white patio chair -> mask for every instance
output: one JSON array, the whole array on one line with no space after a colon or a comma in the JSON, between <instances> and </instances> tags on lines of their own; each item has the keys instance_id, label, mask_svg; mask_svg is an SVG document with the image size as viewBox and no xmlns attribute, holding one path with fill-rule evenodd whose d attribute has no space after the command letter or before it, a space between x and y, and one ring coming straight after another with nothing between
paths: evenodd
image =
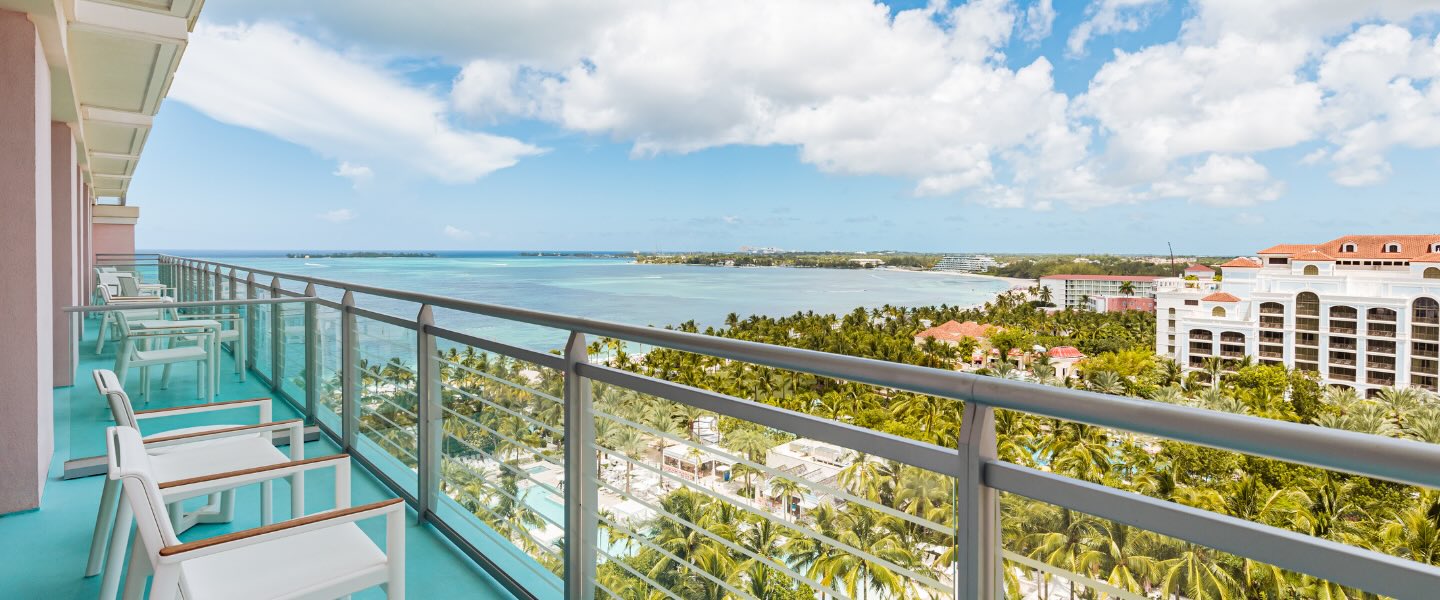
<instances>
[{"instance_id":1,"label":"white patio chair","mask_svg":"<svg viewBox=\"0 0 1440 600\"><path fill-rule=\"evenodd\" d=\"M110 370L99 369L91 371L96 387L106 399L116 424L139 429L139 420L239 409L258 408L260 424L270 423L272 411L271 398L261 398L139 411L134 410L126 392L120 386L118 377ZM104 484L85 576L99 574L108 535L117 507L119 483L107 480ZM212 496L207 505L195 511L182 514L180 522L172 523L179 532L197 523L217 523L233 521L235 493L231 490ZM148 435L147 439L197 432L208 432L240 426L239 422L185 427L166 430ZM158 447L150 450L151 454L158 455L199 445L224 443L236 438L224 438L166 447ZM260 437L265 434L249 433L250 437Z\"/></svg>"},{"instance_id":2,"label":"white patio chair","mask_svg":"<svg viewBox=\"0 0 1440 600\"><path fill-rule=\"evenodd\" d=\"M96 286L95 295L99 305L152 304L159 302L165 303L174 302L170 298L146 296L122 296L111 292L110 286L102 282ZM116 323L113 311L101 312L101 322L98 332L95 353L99 354L103 351L104 343L111 334L116 333ZM171 310L151 308L153 309L138 309L130 313L133 319L160 319L165 317Z\"/></svg>"},{"instance_id":3,"label":"white patio chair","mask_svg":"<svg viewBox=\"0 0 1440 600\"><path fill-rule=\"evenodd\" d=\"M138 273L120 272L115 274L118 280L121 295L130 296L173 297L173 288L160 283L143 283Z\"/></svg>"},{"instance_id":4,"label":"white patio chair","mask_svg":"<svg viewBox=\"0 0 1440 600\"><path fill-rule=\"evenodd\" d=\"M175 315L177 320L212 320L220 323L221 327L216 333L216 337L213 341L217 344L229 343L234 361L234 372L240 376L239 381L244 382L246 377L245 365L248 358L248 337L245 333L246 321L242 314L218 312L210 314Z\"/></svg>"},{"instance_id":5,"label":"white patio chair","mask_svg":"<svg viewBox=\"0 0 1440 600\"><path fill-rule=\"evenodd\" d=\"M157 365L164 366L161 388L167 390L172 366L178 363L193 362L197 364L197 396L203 400L209 397L213 375L212 361L216 358L212 352L211 327L197 325L193 327L170 327L162 329L135 329L130 326L132 311L114 311L114 317L122 335L121 348L117 353L114 371L122 388L130 369L139 368L141 372L140 396L148 402L150 386L149 367ZM165 347L157 347L155 342L166 342Z\"/></svg>"},{"instance_id":6,"label":"white patio chair","mask_svg":"<svg viewBox=\"0 0 1440 600\"><path fill-rule=\"evenodd\" d=\"M305 464L283 464L260 471L230 473L165 484L136 429L112 426L107 432L110 478L123 481L125 503L133 512L139 533L127 577L126 598L140 598L147 574L153 574L148 590L150 600L230 598L337 598L380 585L390 599L403 600L405 583L405 509L399 497L351 508L349 459L344 455L313 459ZM268 480L294 472L321 467L335 467L335 509L267 526L181 544L164 515L169 497L205 495L215 485L233 487ZM381 517L387 519L384 551L356 525L356 521Z\"/></svg>"},{"instance_id":7,"label":"white patio chair","mask_svg":"<svg viewBox=\"0 0 1440 600\"><path fill-rule=\"evenodd\" d=\"M310 464L303 457L303 421L295 419L286 421L156 436L141 440L141 450L149 456L147 463L161 484L166 526L173 532L181 532L200 522L220 522L233 517L233 507L222 502L219 511L208 505L198 511L186 514L181 503L195 497L220 495L247 484L199 484L211 481L218 475L269 469L278 465L296 466ZM101 599L113 598L118 585L134 516L125 502L119 502L113 513L113 528L100 523L109 515L102 513L97 520L97 534L93 537L87 576L102 572ZM281 474L290 479L291 515L303 515L304 497L304 469L291 470ZM256 481L261 484L260 518L264 526L273 523L273 478ZM272 435L285 430L291 442L288 455L275 447ZM110 533L108 544L98 547L93 542L104 542L107 528ZM138 429L119 427L138 434Z\"/></svg>"}]
</instances>

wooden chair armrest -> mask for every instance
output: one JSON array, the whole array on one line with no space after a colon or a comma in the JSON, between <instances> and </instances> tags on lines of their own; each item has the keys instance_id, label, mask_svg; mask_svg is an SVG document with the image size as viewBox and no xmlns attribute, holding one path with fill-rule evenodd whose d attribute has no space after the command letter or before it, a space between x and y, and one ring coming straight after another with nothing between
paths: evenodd
<instances>
[{"instance_id":1,"label":"wooden chair armrest","mask_svg":"<svg viewBox=\"0 0 1440 600\"><path fill-rule=\"evenodd\" d=\"M253 398L247 399L218 402L204 404L142 410L134 412L135 418L140 419L171 416L175 415L250 407L254 406L265 407L271 406L272 398ZM262 418L262 423L269 422L267 418Z\"/></svg>"},{"instance_id":2,"label":"wooden chair armrest","mask_svg":"<svg viewBox=\"0 0 1440 600\"><path fill-rule=\"evenodd\" d=\"M270 479L286 476L295 471L312 469L327 466L320 464L338 460L348 460L350 455L344 454L331 455L272 464L244 469L158 483L162 490L204 483L231 483L226 481L269 472L284 471L271 477L248 478L239 485L246 485Z\"/></svg>"},{"instance_id":3,"label":"wooden chair armrest","mask_svg":"<svg viewBox=\"0 0 1440 600\"><path fill-rule=\"evenodd\" d=\"M364 505L322 512L270 525L163 548L159 550L159 555L168 562L176 562L231 550L291 535L295 535L318 529L344 524L389 513L393 519L395 513L403 510L402 499L394 498Z\"/></svg>"},{"instance_id":4,"label":"wooden chair armrest","mask_svg":"<svg viewBox=\"0 0 1440 600\"><path fill-rule=\"evenodd\" d=\"M233 437L255 433L271 432L286 429L299 430L303 429L303 420L299 419L288 420L254 425L239 426L215 430L186 433L149 439L144 442L147 447L158 445L172 445L178 442L198 441L216 438Z\"/></svg>"}]
</instances>

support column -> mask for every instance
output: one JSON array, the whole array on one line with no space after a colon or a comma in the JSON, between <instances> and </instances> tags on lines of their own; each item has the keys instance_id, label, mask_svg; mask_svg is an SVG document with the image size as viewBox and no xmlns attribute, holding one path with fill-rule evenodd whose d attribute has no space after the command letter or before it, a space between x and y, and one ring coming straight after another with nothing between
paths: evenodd
<instances>
[{"instance_id":1,"label":"support column","mask_svg":"<svg viewBox=\"0 0 1440 600\"><path fill-rule=\"evenodd\" d=\"M71 315L63 311L63 307L80 305L83 291L80 279L83 275L77 224L82 210L79 196L76 159L76 147L71 127L62 122L52 122L50 128L51 160L51 206L53 309L53 385L57 387L73 385L75 366L78 360L76 332L71 332Z\"/></svg>"},{"instance_id":2,"label":"support column","mask_svg":"<svg viewBox=\"0 0 1440 600\"><path fill-rule=\"evenodd\" d=\"M54 447L52 386L53 382L51 248L51 133L49 72L35 27L23 13L0 11L0 87L0 183L0 269L0 336L6 344L5 358L0 364L0 460L0 514L38 508Z\"/></svg>"}]
</instances>

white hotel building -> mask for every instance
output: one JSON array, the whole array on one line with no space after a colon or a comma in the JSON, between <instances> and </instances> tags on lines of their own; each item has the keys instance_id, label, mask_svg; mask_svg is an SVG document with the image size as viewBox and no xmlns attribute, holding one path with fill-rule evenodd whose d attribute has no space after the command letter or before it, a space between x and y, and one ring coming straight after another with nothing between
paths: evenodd
<instances>
[{"instance_id":1,"label":"white hotel building","mask_svg":"<svg viewBox=\"0 0 1440 600\"><path fill-rule=\"evenodd\" d=\"M1317 245L1279 245L1258 252L1258 260L1240 257L1221 266L1222 281L1161 279L1157 296L1157 353L1174 357L1189 369L1200 369L1210 355L1232 360L1248 355L1262 363L1279 364L1319 373L1326 384L1349 386L1370 394L1385 386L1419 386L1435 392L1440 375L1440 235L1347 236Z\"/></svg>"}]
</instances>

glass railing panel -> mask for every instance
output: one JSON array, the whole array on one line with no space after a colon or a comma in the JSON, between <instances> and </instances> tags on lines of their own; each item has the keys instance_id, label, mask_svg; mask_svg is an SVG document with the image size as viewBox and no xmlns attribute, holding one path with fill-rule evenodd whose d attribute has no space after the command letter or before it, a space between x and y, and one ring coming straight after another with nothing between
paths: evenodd
<instances>
[{"instance_id":1,"label":"glass railing panel","mask_svg":"<svg viewBox=\"0 0 1440 600\"><path fill-rule=\"evenodd\" d=\"M636 591L656 590L664 597L798 598L819 596L944 598L953 596L955 487L951 478L751 423L732 419L617 386L594 383L599 469L600 540L598 573L599 597L635 597Z\"/></svg>"},{"instance_id":2,"label":"glass railing panel","mask_svg":"<svg viewBox=\"0 0 1440 600\"><path fill-rule=\"evenodd\" d=\"M565 540L563 378L560 371L504 355L438 340L443 425L440 516L525 588L542 598L559 597L563 590L563 558L561 553Z\"/></svg>"},{"instance_id":3,"label":"glass railing panel","mask_svg":"<svg viewBox=\"0 0 1440 600\"><path fill-rule=\"evenodd\" d=\"M319 368L315 381L318 389L318 403L316 409L316 419L338 437L343 431L341 416L341 409L343 402L341 327L342 320L340 310L317 304L315 308L317 333L316 337Z\"/></svg>"},{"instance_id":4,"label":"glass railing panel","mask_svg":"<svg viewBox=\"0 0 1440 600\"><path fill-rule=\"evenodd\" d=\"M412 495L418 494L417 474L419 438L416 368L417 352L415 330L363 317L357 317L356 348L358 385L358 422L356 446L358 452L373 463L385 476Z\"/></svg>"},{"instance_id":5,"label":"glass railing panel","mask_svg":"<svg viewBox=\"0 0 1440 600\"><path fill-rule=\"evenodd\" d=\"M273 372L272 322L271 317L275 305L262 304L252 305L248 319L249 333L251 341L249 357L251 368L270 382L274 383ZM253 289L252 296L256 298L270 298L269 291L258 286Z\"/></svg>"},{"instance_id":6,"label":"glass railing panel","mask_svg":"<svg viewBox=\"0 0 1440 600\"><path fill-rule=\"evenodd\" d=\"M279 311L282 330L280 344L282 372L279 382L281 390L298 404L304 405L306 397L306 338L305 303L278 304L275 309Z\"/></svg>"}]
</instances>

